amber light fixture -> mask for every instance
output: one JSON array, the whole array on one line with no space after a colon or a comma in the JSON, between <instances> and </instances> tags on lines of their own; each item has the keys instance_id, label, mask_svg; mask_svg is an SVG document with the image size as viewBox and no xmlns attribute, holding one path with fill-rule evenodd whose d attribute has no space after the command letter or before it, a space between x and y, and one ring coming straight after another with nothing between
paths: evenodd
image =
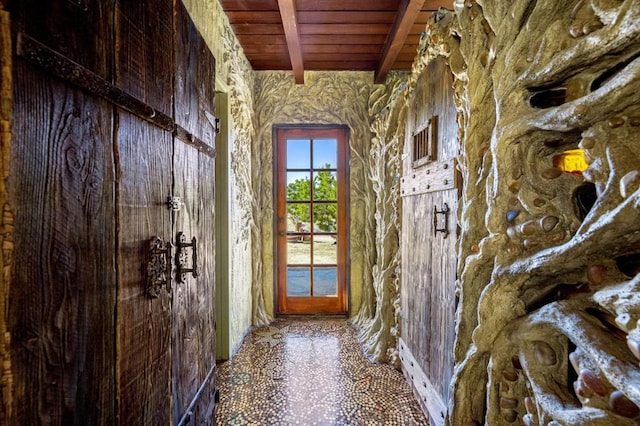
<instances>
[{"instance_id":1,"label":"amber light fixture","mask_svg":"<svg viewBox=\"0 0 640 426\"><path fill-rule=\"evenodd\" d=\"M580 149L571 149L573 150L568 150L560 154L553 157L553 166L565 172L577 175L582 175L583 171L587 169L588 165L585 158L584 150Z\"/></svg>"}]
</instances>

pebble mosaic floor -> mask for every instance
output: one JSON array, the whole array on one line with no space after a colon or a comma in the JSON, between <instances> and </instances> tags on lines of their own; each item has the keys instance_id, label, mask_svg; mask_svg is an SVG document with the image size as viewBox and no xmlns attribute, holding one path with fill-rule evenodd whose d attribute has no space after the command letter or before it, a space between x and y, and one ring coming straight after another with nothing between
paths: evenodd
<instances>
[{"instance_id":1,"label":"pebble mosaic floor","mask_svg":"<svg viewBox=\"0 0 640 426\"><path fill-rule=\"evenodd\" d=\"M217 383L220 393L220 401L216 408L216 425L428 425L410 388L402 374L388 365L373 364L364 357L353 327L345 319L278 319L269 326L254 329L247 337L234 358L218 366Z\"/></svg>"}]
</instances>

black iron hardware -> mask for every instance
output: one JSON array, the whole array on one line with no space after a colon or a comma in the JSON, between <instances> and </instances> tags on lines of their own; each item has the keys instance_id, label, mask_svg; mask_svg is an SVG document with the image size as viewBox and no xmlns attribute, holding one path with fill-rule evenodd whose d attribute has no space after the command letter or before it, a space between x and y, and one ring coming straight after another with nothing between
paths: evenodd
<instances>
[{"instance_id":1,"label":"black iron hardware","mask_svg":"<svg viewBox=\"0 0 640 426\"><path fill-rule=\"evenodd\" d=\"M180 197L174 196L171 196L167 197L167 205L170 210L176 212L180 210L183 205L184 207L184 202L182 202Z\"/></svg>"},{"instance_id":2,"label":"black iron hardware","mask_svg":"<svg viewBox=\"0 0 640 426\"><path fill-rule=\"evenodd\" d=\"M215 148L209 145L176 123L173 118L157 110L135 97L123 91L92 71L80 65L56 51L51 49L38 41L23 33L18 33L16 44L16 54L20 57L49 73L92 94L100 97L120 108L125 110L142 119L147 121L164 130L172 133L176 138L193 147L209 157L215 157ZM87 0L79 0L70 2L80 7Z\"/></svg>"},{"instance_id":3,"label":"black iron hardware","mask_svg":"<svg viewBox=\"0 0 640 426\"><path fill-rule=\"evenodd\" d=\"M197 278L199 274L199 270L197 264L197 242L196 237L192 238L189 244L183 232L179 232L177 236L176 268L176 278L178 282L183 283L185 282L187 273L191 273L194 278ZM189 260L186 248L192 247L191 264L191 268L187 267Z\"/></svg>"},{"instance_id":4,"label":"black iron hardware","mask_svg":"<svg viewBox=\"0 0 640 426\"><path fill-rule=\"evenodd\" d=\"M442 210L438 210L434 204L434 217L433 219L434 235L436 235L438 231L444 233L444 238L446 239L449 233L448 228L448 213L450 210L447 203L444 203ZM443 215L443 223L441 227L438 227L438 215Z\"/></svg>"},{"instance_id":5,"label":"black iron hardware","mask_svg":"<svg viewBox=\"0 0 640 426\"><path fill-rule=\"evenodd\" d=\"M85 0L68 0L68 2L79 8L84 11L88 11L87 1Z\"/></svg>"},{"instance_id":6,"label":"black iron hardware","mask_svg":"<svg viewBox=\"0 0 640 426\"><path fill-rule=\"evenodd\" d=\"M149 248L150 258L147 267L147 295L152 298L158 298L162 289L164 286L167 292L171 294L171 268L172 246L171 242L165 242L159 237L152 237L149 243Z\"/></svg>"}]
</instances>

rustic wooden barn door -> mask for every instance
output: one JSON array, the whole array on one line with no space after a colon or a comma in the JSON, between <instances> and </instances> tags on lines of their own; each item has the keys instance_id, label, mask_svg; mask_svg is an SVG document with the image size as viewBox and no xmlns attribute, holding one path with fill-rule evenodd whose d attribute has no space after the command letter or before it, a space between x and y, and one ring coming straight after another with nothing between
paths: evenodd
<instances>
[{"instance_id":1,"label":"rustic wooden barn door","mask_svg":"<svg viewBox=\"0 0 640 426\"><path fill-rule=\"evenodd\" d=\"M117 139L118 207L118 263L117 356L118 360L117 403L120 424L169 424L171 417L171 373L172 293L160 290L154 300L147 295L149 247L151 237L158 236L164 241L172 241L172 213L165 205L166 198L172 194L173 177L172 162L174 141L170 133L128 112L116 110ZM117 3L115 19L116 57L116 86L165 115L173 115L173 72L174 64L172 38L165 35L173 32L173 7L170 1L151 3L122 1Z\"/></svg>"},{"instance_id":2,"label":"rustic wooden barn door","mask_svg":"<svg viewBox=\"0 0 640 426\"><path fill-rule=\"evenodd\" d=\"M149 2L62 0L46 2L27 0L11 3L16 51L14 75L15 110L9 202L15 215L14 273L9 298L8 326L11 332L14 405L12 424L110 424L137 425L213 423L215 354L214 219L214 60L181 3L167 0Z\"/></svg>"},{"instance_id":3,"label":"rustic wooden barn door","mask_svg":"<svg viewBox=\"0 0 640 426\"><path fill-rule=\"evenodd\" d=\"M402 306L403 316L400 345L403 367L410 377L424 407L428 411L433 425L443 425L449 394L449 384L453 369L456 261L458 186L455 158L458 154L456 112L453 100L452 77L444 60L434 59L417 82L409 114L407 138L403 158L403 175L401 179L402 211Z\"/></svg>"},{"instance_id":4,"label":"rustic wooden barn door","mask_svg":"<svg viewBox=\"0 0 640 426\"><path fill-rule=\"evenodd\" d=\"M167 132L125 112L118 112L120 239L119 267L121 271L118 326L119 390L119 413L122 424L209 424L213 422L215 353L214 218L214 158L211 152L191 142L190 134L209 147L214 147L214 59L180 2L163 1L151 3L120 2L115 19L118 44L117 81L119 86L161 112L174 117L177 131ZM151 237L159 237L158 244L150 255ZM168 269L163 272L153 269L159 264Z\"/></svg>"},{"instance_id":5,"label":"rustic wooden barn door","mask_svg":"<svg viewBox=\"0 0 640 426\"><path fill-rule=\"evenodd\" d=\"M7 317L11 353L11 375L3 378L6 402L13 405L8 419L0 418L0 424L30 425L39 424L114 424L115 335L114 314L116 301L114 248L115 238L113 175L113 108L108 102L64 82L34 63L42 54L28 59L24 53L37 51L42 46L62 53L76 64L105 79L110 78L112 51L110 31L113 23L107 0L91 1L91 7L82 8L68 1L21 0L9 2L16 55L13 59L14 92L10 176L8 186L10 208L4 207L5 223L12 223L14 242L3 247L12 271ZM12 102L3 93L3 102Z\"/></svg>"},{"instance_id":6,"label":"rustic wooden barn door","mask_svg":"<svg viewBox=\"0 0 640 426\"><path fill-rule=\"evenodd\" d=\"M172 410L173 424L213 424L216 349L215 344L215 273L214 194L215 158L176 138L174 144L174 183L173 194L180 197L184 205L174 213L173 231L177 253L177 279L173 291L172 328ZM177 1L175 55L176 61L175 122L212 148L215 143L214 99L215 95L215 61L207 47L181 3ZM182 273L182 269L193 270Z\"/></svg>"}]
</instances>

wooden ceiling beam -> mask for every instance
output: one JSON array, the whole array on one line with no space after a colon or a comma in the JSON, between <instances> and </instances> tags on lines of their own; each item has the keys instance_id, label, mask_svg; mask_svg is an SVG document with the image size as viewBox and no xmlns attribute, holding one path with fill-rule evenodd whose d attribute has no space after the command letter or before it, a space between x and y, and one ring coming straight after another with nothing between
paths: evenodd
<instances>
[{"instance_id":1,"label":"wooden ceiling beam","mask_svg":"<svg viewBox=\"0 0 640 426\"><path fill-rule=\"evenodd\" d=\"M425 0L403 0L401 7L398 12L396 19L386 41L382 56L376 69L374 79L376 83L383 83L386 77L412 28L412 27L422 8Z\"/></svg>"},{"instance_id":2,"label":"wooden ceiling beam","mask_svg":"<svg viewBox=\"0 0 640 426\"><path fill-rule=\"evenodd\" d=\"M301 44L295 5L293 0L278 0L278 4L281 16L288 48L293 72L296 84L304 84L304 68L303 64Z\"/></svg>"}]
</instances>

